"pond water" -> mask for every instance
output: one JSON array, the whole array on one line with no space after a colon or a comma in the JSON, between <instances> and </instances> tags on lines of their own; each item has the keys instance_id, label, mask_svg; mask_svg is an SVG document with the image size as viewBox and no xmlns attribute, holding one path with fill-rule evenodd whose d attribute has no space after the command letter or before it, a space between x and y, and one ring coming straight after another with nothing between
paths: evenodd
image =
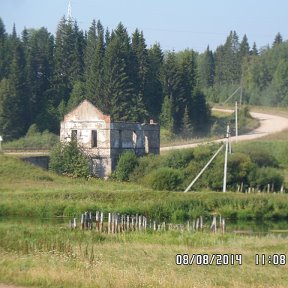
<instances>
[{"instance_id":1,"label":"pond water","mask_svg":"<svg viewBox=\"0 0 288 288\"><path fill-rule=\"evenodd\" d=\"M255 235L264 236L268 234L275 234L280 235L284 237L288 237L288 221L283 220L279 221L248 221L240 220L226 219L225 222L226 223L225 230L227 232L244 235ZM38 218L20 217L0 217L0 224L5 222L7 225L7 223L23 225L28 224L55 226L64 227L68 227L71 218L69 217ZM204 224L205 230L209 229L211 223L211 219L204 219ZM187 223L176 223L179 224L184 224L185 227ZM218 228L220 223L217 223ZM192 220L189 222L192 223Z\"/></svg>"}]
</instances>

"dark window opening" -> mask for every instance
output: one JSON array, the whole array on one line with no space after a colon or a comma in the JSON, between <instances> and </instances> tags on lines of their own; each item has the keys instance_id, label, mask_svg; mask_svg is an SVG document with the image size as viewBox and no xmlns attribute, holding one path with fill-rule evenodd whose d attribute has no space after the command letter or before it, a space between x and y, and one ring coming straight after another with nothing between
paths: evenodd
<instances>
[{"instance_id":1,"label":"dark window opening","mask_svg":"<svg viewBox=\"0 0 288 288\"><path fill-rule=\"evenodd\" d=\"M72 130L71 136L71 140L73 141L77 141L77 130Z\"/></svg>"},{"instance_id":2,"label":"dark window opening","mask_svg":"<svg viewBox=\"0 0 288 288\"><path fill-rule=\"evenodd\" d=\"M92 148L95 147L97 147L97 130L92 130L91 137L91 144Z\"/></svg>"}]
</instances>

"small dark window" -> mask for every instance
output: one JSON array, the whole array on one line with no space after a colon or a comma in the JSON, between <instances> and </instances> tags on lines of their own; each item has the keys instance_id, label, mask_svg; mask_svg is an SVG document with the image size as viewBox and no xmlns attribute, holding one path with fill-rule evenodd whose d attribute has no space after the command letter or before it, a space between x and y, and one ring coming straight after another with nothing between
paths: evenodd
<instances>
[{"instance_id":1,"label":"small dark window","mask_svg":"<svg viewBox=\"0 0 288 288\"><path fill-rule=\"evenodd\" d=\"M92 130L91 135L91 144L92 148L95 147L97 147L97 130Z\"/></svg>"},{"instance_id":2,"label":"small dark window","mask_svg":"<svg viewBox=\"0 0 288 288\"><path fill-rule=\"evenodd\" d=\"M71 140L73 141L77 141L77 130L72 130L71 136Z\"/></svg>"}]
</instances>

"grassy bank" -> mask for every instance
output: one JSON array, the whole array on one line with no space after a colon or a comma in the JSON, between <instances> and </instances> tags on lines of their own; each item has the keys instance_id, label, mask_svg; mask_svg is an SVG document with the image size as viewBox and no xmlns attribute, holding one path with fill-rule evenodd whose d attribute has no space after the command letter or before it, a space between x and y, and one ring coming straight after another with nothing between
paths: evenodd
<instances>
[{"instance_id":1,"label":"grassy bank","mask_svg":"<svg viewBox=\"0 0 288 288\"><path fill-rule=\"evenodd\" d=\"M197 192L185 193L179 192L156 191L142 186L130 183L123 183L93 179L89 180L79 180L55 175L24 163L16 158L0 155L0 216L32 216L45 217L78 215L86 210L133 214L140 213L156 220L167 221L182 221L202 215L207 216L213 213L221 214L226 217L242 219L288 219L288 194L247 194L241 193Z\"/></svg>"}]
</instances>

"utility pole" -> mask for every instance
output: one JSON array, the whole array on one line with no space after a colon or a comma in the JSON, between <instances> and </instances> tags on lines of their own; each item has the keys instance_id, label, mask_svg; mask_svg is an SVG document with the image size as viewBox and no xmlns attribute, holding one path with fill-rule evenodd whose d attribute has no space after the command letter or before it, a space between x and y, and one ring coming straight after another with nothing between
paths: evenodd
<instances>
[{"instance_id":1,"label":"utility pole","mask_svg":"<svg viewBox=\"0 0 288 288\"><path fill-rule=\"evenodd\" d=\"M227 130L225 142L225 153L224 166L224 170L223 187L223 192L226 192L227 180L227 168L228 152L229 141L230 129L229 124L227 124Z\"/></svg>"},{"instance_id":2,"label":"utility pole","mask_svg":"<svg viewBox=\"0 0 288 288\"><path fill-rule=\"evenodd\" d=\"M236 142L238 142L238 104L236 100L235 105L235 130L236 138Z\"/></svg>"},{"instance_id":3,"label":"utility pole","mask_svg":"<svg viewBox=\"0 0 288 288\"><path fill-rule=\"evenodd\" d=\"M239 102L241 108L242 103L243 93L243 74L241 77L241 83L240 98L240 104Z\"/></svg>"},{"instance_id":4,"label":"utility pole","mask_svg":"<svg viewBox=\"0 0 288 288\"><path fill-rule=\"evenodd\" d=\"M194 184L204 172L211 163L216 157L222 149L224 145L222 145L216 152L212 157L207 163L204 167L199 173L193 180L190 184L186 189L184 192L185 193L189 191Z\"/></svg>"}]
</instances>

